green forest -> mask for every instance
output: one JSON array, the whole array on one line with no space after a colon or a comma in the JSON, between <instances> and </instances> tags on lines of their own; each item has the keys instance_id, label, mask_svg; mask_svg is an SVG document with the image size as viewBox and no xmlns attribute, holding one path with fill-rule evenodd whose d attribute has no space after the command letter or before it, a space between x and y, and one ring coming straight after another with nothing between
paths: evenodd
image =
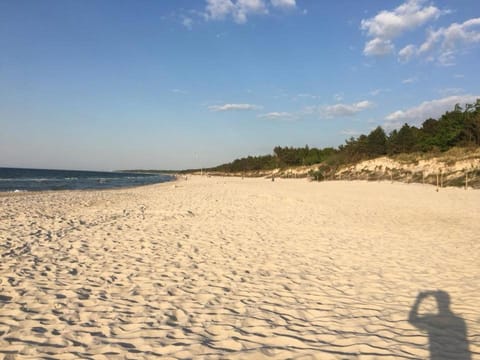
<instances>
[{"instance_id":1,"label":"green forest","mask_svg":"<svg viewBox=\"0 0 480 360\"><path fill-rule=\"evenodd\" d=\"M399 129L394 130L387 134L383 128L379 126L368 134L350 138L337 148L330 147L321 149L307 146L298 148L277 146L273 150L273 154L258 156L253 156L237 159L232 162L215 167L207 170L222 172L243 172L269 170L280 168L321 164L331 167L336 167L382 156L391 156L399 154L419 152L424 153L437 153L444 152L454 147L480 147L480 98L473 104L466 104L463 108L459 103L452 110L445 113L438 119L429 118L424 121L420 127L411 126L406 123Z\"/></svg>"}]
</instances>

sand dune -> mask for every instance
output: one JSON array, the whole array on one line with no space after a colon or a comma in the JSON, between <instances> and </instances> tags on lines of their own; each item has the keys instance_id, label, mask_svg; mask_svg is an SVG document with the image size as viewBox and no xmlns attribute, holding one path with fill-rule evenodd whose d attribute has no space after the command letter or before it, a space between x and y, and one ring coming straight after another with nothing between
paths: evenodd
<instances>
[{"instance_id":1,"label":"sand dune","mask_svg":"<svg viewBox=\"0 0 480 360\"><path fill-rule=\"evenodd\" d=\"M167 359L265 359L428 359L480 359L480 192L444 188L438 193L430 186L385 183L341 182L310 183L305 180L279 180L195 177L189 180L125 190L0 195L0 359L139 359L161 357ZM450 312L444 312L431 294L419 302L417 323L412 320L411 308L420 292L438 289L450 294Z\"/></svg>"}]
</instances>

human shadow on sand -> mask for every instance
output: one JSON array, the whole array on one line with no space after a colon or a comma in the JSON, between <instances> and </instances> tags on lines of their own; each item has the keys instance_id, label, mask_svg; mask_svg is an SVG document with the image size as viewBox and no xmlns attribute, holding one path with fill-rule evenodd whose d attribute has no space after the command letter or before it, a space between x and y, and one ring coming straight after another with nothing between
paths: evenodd
<instances>
[{"instance_id":1,"label":"human shadow on sand","mask_svg":"<svg viewBox=\"0 0 480 360\"><path fill-rule=\"evenodd\" d=\"M410 323L419 329L428 333L429 340L430 360L448 359L465 360L471 360L471 355L467 338L467 329L465 321L450 310L450 297L448 293L442 290L421 292L417 296L416 300L410 311L409 318ZM423 300L432 296L436 300L438 313L432 314L419 315L418 310Z\"/></svg>"}]
</instances>

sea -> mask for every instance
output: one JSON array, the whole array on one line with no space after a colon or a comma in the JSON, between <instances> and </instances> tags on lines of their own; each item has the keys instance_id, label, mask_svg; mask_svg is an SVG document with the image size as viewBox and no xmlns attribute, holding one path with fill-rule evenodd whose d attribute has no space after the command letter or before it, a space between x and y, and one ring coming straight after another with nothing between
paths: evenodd
<instances>
[{"instance_id":1,"label":"sea","mask_svg":"<svg viewBox=\"0 0 480 360\"><path fill-rule=\"evenodd\" d=\"M0 192L15 192L38 191L64 190L108 189L139 186L170 181L174 179L174 176L165 174L151 173L117 172L108 172L65 170L29 169L21 168L4 168L0 167Z\"/></svg>"}]
</instances>

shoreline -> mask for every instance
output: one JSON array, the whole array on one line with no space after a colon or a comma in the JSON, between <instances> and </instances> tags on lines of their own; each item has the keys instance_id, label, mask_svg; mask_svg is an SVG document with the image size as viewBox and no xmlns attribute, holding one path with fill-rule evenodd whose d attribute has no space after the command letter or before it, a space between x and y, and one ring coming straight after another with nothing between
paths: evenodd
<instances>
[{"instance_id":1,"label":"shoreline","mask_svg":"<svg viewBox=\"0 0 480 360\"><path fill-rule=\"evenodd\" d=\"M173 178L170 180L151 184L127 186L107 188L89 189L72 189L50 190L30 190L0 191L0 197L13 196L17 196L27 194L33 194L71 192L91 192L133 189L165 184L179 183L185 181L184 177L193 178L232 179L253 179L271 181L272 174L250 175L245 175L234 173L215 173L210 173L201 175L196 173L182 174L165 174ZM394 179L393 181L387 178L373 179L365 179L361 178L348 180L340 178L318 181L306 175L296 176L275 176L276 181L281 180L288 180L312 182L317 184L334 182L341 183L355 183L360 182L371 183L417 185L424 185L430 188L434 187L438 188L437 192L452 189L469 190L479 190L470 186L466 189L464 185L453 186L449 185L438 186L431 183L424 183L416 181L401 181L401 179Z\"/></svg>"},{"instance_id":2,"label":"shoreline","mask_svg":"<svg viewBox=\"0 0 480 360\"><path fill-rule=\"evenodd\" d=\"M172 176L171 180L151 184L137 185L117 187L108 188L88 189L71 189L49 190L24 190L4 191L0 191L0 197L5 196L11 196L9 195L15 196L29 194L47 194L67 192L96 192L100 191L102 192L107 191L118 190L133 189L151 186L166 184L170 184L179 181L178 176Z\"/></svg>"}]
</instances>

